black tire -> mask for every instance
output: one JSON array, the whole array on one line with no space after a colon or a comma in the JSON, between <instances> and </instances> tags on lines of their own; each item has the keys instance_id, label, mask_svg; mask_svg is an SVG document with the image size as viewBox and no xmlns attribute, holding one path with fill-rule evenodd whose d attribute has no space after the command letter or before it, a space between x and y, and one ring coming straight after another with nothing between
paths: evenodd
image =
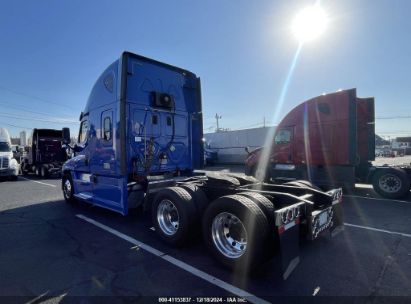
<instances>
[{"instance_id":1,"label":"black tire","mask_svg":"<svg viewBox=\"0 0 411 304\"><path fill-rule=\"evenodd\" d=\"M322 191L319 187L306 180L294 180L296 181L292 181L284 183L284 185L297 186L297 187L306 188L310 188L315 190Z\"/></svg>"},{"instance_id":2,"label":"black tire","mask_svg":"<svg viewBox=\"0 0 411 304\"><path fill-rule=\"evenodd\" d=\"M37 177L41 177L41 171L39 166L36 166L35 169L35 174Z\"/></svg>"},{"instance_id":3,"label":"black tire","mask_svg":"<svg viewBox=\"0 0 411 304\"><path fill-rule=\"evenodd\" d=\"M40 176L43 178L47 178L49 176L48 167L47 165L42 165L40 168Z\"/></svg>"},{"instance_id":4,"label":"black tire","mask_svg":"<svg viewBox=\"0 0 411 304\"><path fill-rule=\"evenodd\" d=\"M176 246L183 246L194 234L196 229L194 229L196 219L198 222L194 200L187 190L180 187L170 187L160 190L156 195L152 204L152 222L159 237L167 243ZM160 227L161 225L158 213L162 211L158 207L170 201L177 211L178 219L178 226L174 228L177 230L171 234L167 233L165 229Z\"/></svg>"},{"instance_id":5,"label":"black tire","mask_svg":"<svg viewBox=\"0 0 411 304\"><path fill-rule=\"evenodd\" d=\"M74 186L70 173L63 175L62 181L62 185L63 195L66 202L71 204L76 202L76 200L74 196Z\"/></svg>"},{"instance_id":6,"label":"black tire","mask_svg":"<svg viewBox=\"0 0 411 304\"><path fill-rule=\"evenodd\" d=\"M191 195L194 200L194 203L196 207L197 215L198 219L202 218L202 216L204 212L208 205L208 199L204 192L201 188L194 184L184 184L179 186L184 189Z\"/></svg>"},{"instance_id":7,"label":"black tire","mask_svg":"<svg viewBox=\"0 0 411 304\"><path fill-rule=\"evenodd\" d=\"M395 199L405 197L409 193L410 187L410 180L407 174L402 170L398 168L379 169L374 175L373 180L373 187L376 192L383 197L391 199Z\"/></svg>"},{"instance_id":8,"label":"black tire","mask_svg":"<svg viewBox=\"0 0 411 304\"><path fill-rule=\"evenodd\" d=\"M228 175L223 173L211 172L207 172L206 177L207 175L207 180L206 184L212 186L212 185L216 185L221 187L226 186L240 186L240 184L239 180L234 177Z\"/></svg>"},{"instance_id":9,"label":"black tire","mask_svg":"<svg viewBox=\"0 0 411 304\"><path fill-rule=\"evenodd\" d=\"M260 181L254 177L250 175L243 175L241 176L235 175L231 173L227 173L227 176L232 177L233 177L238 180L241 186L250 184L259 183Z\"/></svg>"},{"instance_id":10,"label":"black tire","mask_svg":"<svg viewBox=\"0 0 411 304\"><path fill-rule=\"evenodd\" d=\"M21 168L21 174L24 176L28 175L28 170L26 168L26 164L24 161L21 165L20 170Z\"/></svg>"},{"instance_id":11,"label":"black tire","mask_svg":"<svg viewBox=\"0 0 411 304\"><path fill-rule=\"evenodd\" d=\"M268 226L267 219L259 207L250 199L244 196L238 195L231 195L221 197L212 202L206 211L203 218L203 233L205 244L207 248L215 259L224 266L237 272L244 274L254 270L264 259L264 243L267 238L268 232ZM222 252L217 246L219 238L213 238L213 223L215 219L224 217L226 213L234 216L241 221L246 232L247 238L247 243L245 248L241 255L237 257L230 257ZM231 215L226 218L230 219Z\"/></svg>"},{"instance_id":12,"label":"black tire","mask_svg":"<svg viewBox=\"0 0 411 304\"><path fill-rule=\"evenodd\" d=\"M270 229L274 227L275 225L275 215L274 217L275 208L272 202L267 198L261 194L260 193L252 192L242 192L238 195L244 196L252 200L263 212L266 218Z\"/></svg>"},{"instance_id":13,"label":"black tire","mask_svg":"<svg viewBox=\"0 0 411 304\"><path fill-rule=\"evenodd\" d=\"M208 198L210 202L220 197L230 194L235 194L236 192L235 190L240 184L239 180L224 173L214 172L206 172L207 179L204 183L204 187Z\"/></svg>"}]
</instances>

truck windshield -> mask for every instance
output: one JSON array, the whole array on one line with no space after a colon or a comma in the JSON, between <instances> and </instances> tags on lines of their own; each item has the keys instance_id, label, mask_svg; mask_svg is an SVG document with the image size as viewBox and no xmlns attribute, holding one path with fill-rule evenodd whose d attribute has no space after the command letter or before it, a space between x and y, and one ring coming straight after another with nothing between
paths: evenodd
<instances>
[{"instance_id":1,"label":"truck windshield","mask_svg":"<svg viewBox=\"0 0 411 304\"><path fill-rule=\"evenodd\" d=\"M289 143L291 139L291 130L287 129L281 129L283 130L279 130L275 137L275 144L282 144Z\"/></svg>"},{"instance_id":2,"label":"truck windshield","mask_svg":"<svg viewBox=\"0 0 411 304\"><path fill-rule=\"evenodd\" d=\"M0 152L10 152L11 150L10 145L6 142L0 142Z\"/></svg>"}]
</instances>

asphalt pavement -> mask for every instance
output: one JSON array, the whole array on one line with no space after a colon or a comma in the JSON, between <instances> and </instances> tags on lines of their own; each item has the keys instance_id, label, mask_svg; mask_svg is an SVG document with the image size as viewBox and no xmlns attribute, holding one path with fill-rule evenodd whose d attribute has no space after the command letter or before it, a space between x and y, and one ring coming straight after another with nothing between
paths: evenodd
<instances>
[{"instance_id":1,"label":"asphalt pavement","mask_svg":"<svg viewBox=\"0 0 411 304\"><path fill-rule=\"evenodd\" d=\"M297 301L320 297L328 301L345 300L354 300L358 303L399 303L411 301L411 197L405 200L386 200L375 195L369 187L360 187L355 191L345 196L343 204L345 215L345 230L333 239L325 238L301 245L300 264L285 282L278 274L275 260L266 264L257 272L245 277L230 272L222 268L207 254L200 237L184 248L173 248L160 241L153 230L149 216L141 211L124 216L82 203L72 205L64 203L59 180L48 179L44 180L31 176L27 178L19 177L18 181L0 181L0 302L79 302L139 302L221 302L238 301L245 297L252 302L287 300L293 299Z\"/></svg>"}]
</instances>

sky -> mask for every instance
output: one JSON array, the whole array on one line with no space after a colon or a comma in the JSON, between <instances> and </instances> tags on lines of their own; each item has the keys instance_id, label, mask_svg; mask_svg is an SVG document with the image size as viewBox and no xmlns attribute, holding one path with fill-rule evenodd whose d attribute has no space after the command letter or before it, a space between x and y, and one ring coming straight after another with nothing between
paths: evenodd
<instances>
[{"instance_id":1,"label":"sky","mask_svg":"<svg viewBox=\"0 0 411 304\"><path fill-rule=\"evenodd\" d=\"M211 132L216 128L215 114L221 116L219 127L233 129L253 127L276 124L289 111L303 101L324 93L334 92L340 89L357 88L358 97L376 97L376 132L385 137L411 135L411 87L410 83L411 59L411 0L322 0L321 4L328 17L328 25L322 36L303 45L289 82L288 89L276 118L272 118L278 106L281 92L299 43L291 31L292 20L299 11L315 2L302 0L223 0L194 1L190 0L108 1L100 0L96 1L62 0L10 1L0 0L0 127L6 127L14 137L24 130L30 132L32 128L55 128L70 127L73 136L78 134L78 118L85 105L92 86L103 70L125 50L187 69L201 77L202 84L204 132Z\"/></svg>"}]
</instances>

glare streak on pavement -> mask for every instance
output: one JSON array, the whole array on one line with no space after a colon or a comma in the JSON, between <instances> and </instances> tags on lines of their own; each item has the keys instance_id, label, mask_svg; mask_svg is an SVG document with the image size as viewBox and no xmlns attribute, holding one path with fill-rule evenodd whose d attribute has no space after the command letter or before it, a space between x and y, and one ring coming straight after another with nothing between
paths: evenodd
<instances>
[{"instance_id":1,"label":"glare streak on pavement","mask_svg":"<svg viewBox=\"0 0 411 304\"><path fill-rule=\"evenodd\" d=\"M344 197L353 198L357 198L371 200L385 201L390 202L400 203L411 204L411 201L397 200L393 199L379 198L369 197L365 196L351 195L344 194Z\"/></svg>"},{"instance_id":2,"label":"glare streak on pavement","mask_svg":"<svg viewBox=\"0 0 411 304\"><path fill-rule=\"evenodd\" d=\"M404 233L392 231L370 227L357 225L348 223L344 223L344 226L353 227L368 230L385 233L396 235L399 235L405 237L411 238L411 234Z\"/></svg>"},{"instance_id":3,"label":"glare streak on pavement","mask_svg":"<svg viewBox=\"0 0 411 304\"><path fill-rule=\"evenodd\" d=\"M21 179L29 181L40 184L52 187L56 187L56 185L51 184L38 181L30 179L20 176L18 177L21 178Z\"/></svg>"}]
</instances>

